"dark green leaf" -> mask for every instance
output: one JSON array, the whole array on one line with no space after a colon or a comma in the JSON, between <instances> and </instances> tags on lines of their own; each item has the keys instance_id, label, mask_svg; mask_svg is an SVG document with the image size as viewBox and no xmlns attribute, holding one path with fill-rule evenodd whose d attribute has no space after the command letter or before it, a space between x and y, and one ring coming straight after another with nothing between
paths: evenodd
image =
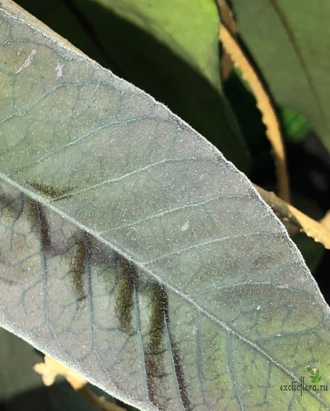
<instances>
[{"instance_id":1,"label":"dark green leaf","mask_svg":"<svg viewBox=\"0 0 330 411\"><path fill-rule=\"evenodd\" d=\"M330 86L328 49L330 49L330 38L327 34L330 20L330 2L324 0L320 1L308 0L303 1L297 0L256 0L249 2L245 0L232 0L232 5L237 18L239 32L242 39L268 84L277 104L283 106L303 115L319 135L326 147L330 150L330 125L328 113L330 109Z\"/></svg>"}]
</instances>

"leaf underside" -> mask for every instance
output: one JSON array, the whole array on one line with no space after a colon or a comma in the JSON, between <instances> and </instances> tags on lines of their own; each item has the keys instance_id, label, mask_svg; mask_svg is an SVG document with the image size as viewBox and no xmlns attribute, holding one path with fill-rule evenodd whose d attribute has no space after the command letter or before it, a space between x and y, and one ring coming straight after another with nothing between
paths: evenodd
<instances>
[{"instance_id":1,"label":"leaf underside","mask_svg":"<svg viewBox=\"0 0 330 411\"><path fill-rule=\"evenodd\" d=\"M130 404L146 410L302 410L320 410L330 405L329 393L280 393L280 384L288 384L306 374L307 365L319 367L325 377L330 374L329 349L329 311L301 256L270 209L263 203L246 178L212 146L192 129L145 93L117 78L92 61L63 46L27 23L2 10L0 26L0 74L2 87L0 91L0 324L43 351L73 368L99 387Z\"/></svg>"},{"instance_id":2,"label":"leaf underside","mask_svg":"<svg viewBox=\"0 0 330 411\"><path fill-rule=\"evenodd\" d=\"M221 88L219 68L219 19L214 0L138 0L72 0L68 2L61 0L45 0L38 2L27 0L19 0L18 3L78 47L85 53L121 77L141 88L168 107L220 149L220 151L242 171L249 173L251 160L245 143Z\"/></svg>"}]
</instances>

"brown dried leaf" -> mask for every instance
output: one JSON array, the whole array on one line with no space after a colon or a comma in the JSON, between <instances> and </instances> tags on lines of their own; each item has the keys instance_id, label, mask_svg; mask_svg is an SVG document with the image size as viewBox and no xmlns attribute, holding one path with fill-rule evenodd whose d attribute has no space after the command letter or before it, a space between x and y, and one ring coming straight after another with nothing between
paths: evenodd
<instances>
[{"instance_id":1,"label":"brown dried leaf","mask_svg":"<svg viewBox=\"0 0 330 411\"><path fill-rule=\"evenodd\" d=\"M329 214L322 220L323 223L317 222L286 202L277 197L273 192L269 192L255 185L254 186L261 196L270 206L278 217L285 223L289 222L292 225L302 231L308 236L312 238L317 242L323 244L326 249L330 249L330 230L327 229L327 225L323 222L328 221Z\"/></svg>"},{"instance_id":2,"label":"brown dried leaf","mask_svg":"<svg viewBox=\"0 0 330 411\"><path fill-rule=\"evenodd\" d=\"M264 87L255 70L245 55L240 46L225 25L221 25L219 36L224 47L230 55L235 66L242 74L243 79L247 82L253 93L257 101L257 106L262 114L262 120L266 127L266 133L272 147L272 152L274 159L279 189L279 197L289 203L290 201L290 193L285 150L281 133L279 123L270 99Z\"/></svg>"}]
</instances>

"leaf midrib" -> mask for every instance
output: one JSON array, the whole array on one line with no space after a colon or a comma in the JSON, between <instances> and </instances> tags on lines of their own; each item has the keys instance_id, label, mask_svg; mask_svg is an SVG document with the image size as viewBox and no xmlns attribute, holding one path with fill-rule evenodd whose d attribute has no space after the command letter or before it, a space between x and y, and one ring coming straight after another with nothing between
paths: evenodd
<instances>
[{"instance_id":1,"label":"leaf midrib","mask_svg":"<svg viewBox=\"0 0 330 411\"><path fill-rule=\"evenodd\" d=\"M207 310L199 305L192 299L179 290L171 284L166 282L149 269L142 263L133 261L131 257L124 251L103 238L95 231L85 226L72 217L53 205L51 201L29 190L0 172L0 179L24 194L28 197L48 208L83 231L88 233L103 244L112 249L127 260L132 262L142 271L143 271L160 284L162 284L180 297L194 308L200 313L227 332L228 335L232 335L245 344L257 352L268 360L285 374L295 381L299 381L299 377L292 373L282 365L280 364L265 351L257 345L230 328L225 322L221 321ZM327 402L313 391L307 391L325 406L330 406Z\"/></svg>"}]
</instances>

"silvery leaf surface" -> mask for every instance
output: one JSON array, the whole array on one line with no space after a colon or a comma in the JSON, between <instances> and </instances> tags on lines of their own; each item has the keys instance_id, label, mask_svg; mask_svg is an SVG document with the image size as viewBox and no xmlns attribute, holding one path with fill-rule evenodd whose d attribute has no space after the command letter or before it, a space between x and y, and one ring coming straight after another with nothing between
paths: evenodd
<instances>
[{"instance_id":1,"label":"silvery leaf surface","mask_svg":"<svg viewBox=\"0 0 330 411\"><path fill-rule=\"evenodd\" d=\"M248 180L205 139L153 98L94 63L9 2L2 2L0 26L0 74L2 87L0 91L0 325L26 340L39 349L75 369L93 383L111 394L143 410L323 410L330 406L329 392L282 392L280 387L308 377L307 366L318 368L324 382L330 377L329 310L300 254L273 213L257 194Z\"/></svg>"}]
</instances>

